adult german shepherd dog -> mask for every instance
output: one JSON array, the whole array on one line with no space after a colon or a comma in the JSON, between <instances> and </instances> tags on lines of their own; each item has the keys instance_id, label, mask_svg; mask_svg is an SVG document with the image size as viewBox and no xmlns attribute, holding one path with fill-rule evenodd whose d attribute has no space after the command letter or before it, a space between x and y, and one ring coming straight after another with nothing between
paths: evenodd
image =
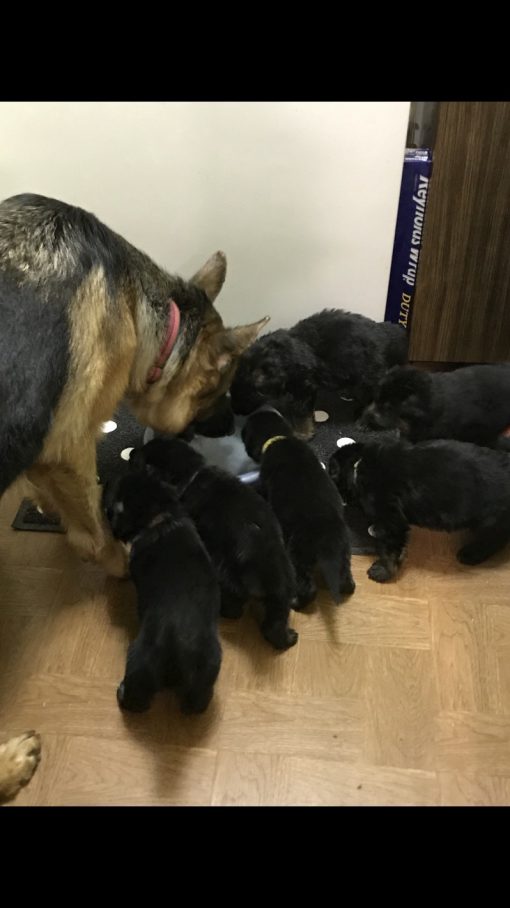
<instances>
[{"instance_id":1,"label":"adult german shepherd dog","mask_svg":"<svg viewBox=\"0 0 510 908\"><path fill-rule=\"evenodd\" d=\"M96 445L103 422L111 417L121 399L126 398L140 421L160 431L179 433L193 421L210 418L230 384L240 355L255 339L267 318L248 326L226 329L213 305L226 277L226 258L220 251L213 255L189 282L169 274L86 211L53 199L25 193L0 202L0 496L16 480L24 481L26 493L46 511L59 513L71 543L83 558L99 561L111 575L124 576L128 564L124 546L113 538L101 510L101 492L96 479ZM40 740L31 731L0 746L0 802L13 797L30 778L40 758Z\"/></svg>"},{"instance_id":2,"label":"adult german shepherd dog","mask_svg":"<svg viewBox=\"0 0 510 908\"><path fill-rule=\"evenodd\" d=\"M124 396L141 422L162 432L181 433L192 421L210 418L230 384L240 355L252 343L268 318L248 326L225 328L213 304L225 280L226 260L222 252L215 253L189 282L172 276L85 210L45 197L25 193L0 202L0 495L19 477L28 483L27 494L46 511L59 513L71 543L83 558L99 561L113 576L124 576L128 559L121 543L113 539L102 514L96 475L96 444L103 422L109 419Z\"/></svg>"}]
</instances>

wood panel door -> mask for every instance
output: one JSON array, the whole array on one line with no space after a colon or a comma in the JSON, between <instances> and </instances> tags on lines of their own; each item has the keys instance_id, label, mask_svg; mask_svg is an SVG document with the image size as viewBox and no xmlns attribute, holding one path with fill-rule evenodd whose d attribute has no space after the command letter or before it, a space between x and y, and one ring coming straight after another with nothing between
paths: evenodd
<instances>
[{"instance_id":1,"label":"wood panel door","mask_svg":"<svg viewBox=\"0 0 510 908\"><path fill-rule=\"evenodd\" d=\"M437 136L410 335L410 359L419 362L492 362L510 359L510 102L440 102Z\"/></svg>"}]
</instances>

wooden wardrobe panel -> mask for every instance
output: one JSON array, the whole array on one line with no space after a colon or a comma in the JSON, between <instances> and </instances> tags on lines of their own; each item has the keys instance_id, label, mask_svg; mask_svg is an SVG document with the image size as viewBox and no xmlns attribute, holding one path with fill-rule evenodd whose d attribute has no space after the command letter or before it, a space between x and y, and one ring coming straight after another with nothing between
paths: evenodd
<instances>
[{"instance_id":1,"label":"wooden wardrobe panel","mask_svg":"<svg viewBox=\"0 0 510 908\"><path fill-rule=\"evenodd\" d=\"M440 102L438 130L420 260L410 338L410 359L416 361L455 362L490 362L510 359L510 102Z\"/></svg>"}]
</instances>

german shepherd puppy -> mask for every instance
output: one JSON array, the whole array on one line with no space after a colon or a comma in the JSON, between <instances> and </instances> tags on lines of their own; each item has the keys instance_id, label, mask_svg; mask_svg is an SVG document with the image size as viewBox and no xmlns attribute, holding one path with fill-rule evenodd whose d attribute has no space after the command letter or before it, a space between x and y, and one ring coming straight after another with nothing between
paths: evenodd
<instances>
[{"instance_id":1,"label":"german shepherd puppy","mask_svg":"<svg viewBox=\"0 0 510 908\"><path fill-rule=\"evenodd\" d=\"M267 318L253 325L227 329L212 305L225 280L226 260L222 252L214 254L189 282L168 274L143 253L82 209L40 195L23 194L0 202L0 494L21 475L28 481L27 493L47 512L57 512L68 531L69 540L84 558L100 561L111 575L122 576L126 570L126 553L121 543L114 541L101 511L100 492L96 480L96 443L102 423L110 417L124 396L141 422L161 431L180 433L191 421L212 416L216 402L229 388L240 354L253 342Z\"/></svg>"},{"instance_id":2,"label":"german shepherd puppy","mask_svg":"<svg viewBox=\"0 0 510 908\"><path fill-rule=\"evenodd\" d=\"M377 429L398 428L412 443L435 438L445 438L471 442L479 445L510 450L510 439L503 434L510 431L510 364L489 364L458 368L451 372L427 373L412 367L397 367L388 372L377 389L374 402L365 410L361 421L366 425Z\"/></svg>"},{"instance_id":3,"label":"german shepherd puppy","mask_svg":"<svg viewBox=\"0 0 510 908\"><path fill-rule=\"evenodd\" d=\"M268 407L263 407L248 417L241 433L248 455L261 465L260 475L261 487L281 525L287 549L294 566L297 580L298 608L303 608L316 598L317 588L313 573L318 562L335 603L344 596L353 594L355 588L350 563L351 550L349 532L344 518L342 501L336 488L307 442L294 437L290 426L277 411Z\"/></svg>"},{"instance_id":4,"label":"german shepherd puppy","mask_svg":"<svg viewBox=\"0 0 510 908\"><path fill-rule=\"evenodd\" d=\"M284 547L280 527L268 504L252 489L224 470L207 465L203 456L180 439L165 439L157 438L131 453L130 464L136 469L144 467L175 486L179 498L194 523L216 569L221 589L221 613L223 617L236 618L241 616L245 602L251 597L264 601L264 615L261 626L263 637L277 649L284 650L296 644L298 635L288 624L291 603L295 600L296 591L294 572Z\"/></svg>"},{"instance_id":5,"label":"german shepherd puppy","mask_svg":"<svg viewBox=\"0 0 510 908\"><path fill-rule=\"evenodd\" d=\"M210 702L221 662L221 647L218 636L218 622L220 611L220 591L213 566L193 524L170 486L145 470L126 475L106 487L104 498L105 508L115 537L131 544L130 558L131 574L136 587L140 622L140 633L129 647L125 675L117 691L119 705L126 710L141 711L148 709L155 693L166 687L175 688L183 712L194 713L205 711Z\"/></svg>"},{"instance_id":6,"label":"german shepherd puppy","mask_svg":"<svg viewBox=\"0 0 510 908\"><path fill-rule=\"evenodd\" d=\"M468 529L473 536L456 554L461 564L472 565L480 564L505 546L510 540L510 458L507 453L453 440L437 440L420 442L414 445L405 440L393 438L387 434L379 440L355 441L340 448L330 459L329 472L346 503L359 504L372 525L379 556L366 573L372 580L383 583L394 579L403 560L410 526L449 531Z\"/></svg>"},{"instance_id":7,"label":"german shepherd puppy","mask_svg":"<svg viewBox=\"0 0 510 908\"><path fill-rule=\"evenodd\" d=\"M304 439L314 435L313 415L319 390L328 390L336 392L352 400L356 418L373 399L376 386L390 367L407 362L407 335L403 327L389 323L378 323L364 316L340 310L324 310L302 320L288 330L282 329L268 333L257 341L246 355L242 357L231 388L232 407L235 413L247 415L265 403L272 402Z\"/></svg>"}]
</instances>

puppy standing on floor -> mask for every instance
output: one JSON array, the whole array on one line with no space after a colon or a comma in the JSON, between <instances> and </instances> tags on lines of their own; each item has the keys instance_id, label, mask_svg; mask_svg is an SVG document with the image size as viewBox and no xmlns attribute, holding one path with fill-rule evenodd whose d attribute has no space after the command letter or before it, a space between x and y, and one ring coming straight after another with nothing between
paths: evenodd
<instances>
[{"instance_id":1,"label":"puppy standing on floor","mask_svg":"<svg viewBox=\"0 0 510 908\"><path fill-rule=\"evenodd\" d=\"M115 537L131 545L130 559L131 575L136 587L141 626L138 636L129 648L125 676L118 690L119 705L127 710L140 711L148 708L155 693L164 687L175 687L183 712L194 713L204 711L210 702L221 662L221 649L217 629L220 607L220 592L213 566L193 524L168 485L145 472L129 474L105 489L105 507Z\"/></svg>"},{"instance_id":2,"label":"puppy standing on floor","mask_svg":"<svg viewBox=\"0 0 510 908\"><path fill-rule=\"evenodd\" d=\"M457 558L461 563L471 565L479 564L504 547L510 539L510 458L507 453L462 442L441 440L421 442L413 446L406 441L387 437L383 439L345 445L332 456L329 465L330 473L346 503L359 504L372 524L379 557L368 570L369 577L378 582L385 582L394 578L403 559L410 525L448 531L469 529L473 538L458 551Z\"/></svg>"},{"instance_id":3,"label":"puppy standing on floor","mask_svg":"<svg viewBox=\"0 0 510 908\"><path fill-rule=\"evenodd\" d=\"M411 367L396 367L385 376L376 392L374 401L363 414L361 422L376 429L397 428L413 442L436 438L449 438L510 451L510 438L504 436L505 430L510 433L510 364L505 364L464 366L451 372L428 373Z\"/></svg>"},{"instance_id":4,"label":"puppy standing on floor","mask_svg":"<svg viewBox=\"0 0 510 908\"><path fill-rule=\"evenodd\" d=\"M313 574L316 563L320 566L333 598L337 603L342 596L353 594L355 587L350 564L351 553L349 532L344 519L342 502L333 484L311 448L303 441L293 437L291 427L276 410L264 406L247 418L242 434L248 455L261 464L260 477L263 491L267 494L268 500L281 525L287 548L296 572L298 593L298 604L301 609L315 598L317 589Z\"/></svg>"},{"instance_id":5,"label":"puppy standing on floor","mask_svg":"<svg viewBox=\"0 0 510 908\"><path fill-rule=\"evenodd\" d=\"M245 601L252 597L263 601L265 612L261 627L263 635L275 648L283 650L295 644L299 635L288 626L290 607L296 596L294 571L284 548L280 527L266 502L255 492L234 476L216 467L207 466L203 457L181 439L154 439L143 447L132 451L130 461L137 470L145 466L175 486L180 500L194 522L217 570L221 588L221 614L225 617L240 617Z\"/></svg>"}]
</instances>

